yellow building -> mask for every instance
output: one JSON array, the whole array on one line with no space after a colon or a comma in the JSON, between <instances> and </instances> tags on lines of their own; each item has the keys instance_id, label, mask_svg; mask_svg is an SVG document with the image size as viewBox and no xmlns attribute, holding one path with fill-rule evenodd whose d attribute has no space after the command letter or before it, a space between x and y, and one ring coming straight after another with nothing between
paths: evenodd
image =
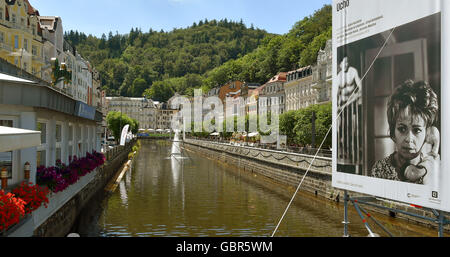
<instances>
[{"instance_id":1,"label":"yellow building","mask_svg":"<svg viewBox=\"0 0 450 257\"><path fill-rule=\"evenodd\" d=\"M0 0L0 57L10 63L15 65L23 70L36 76L41 78L41 70L44 65L42 31L40 27L38 18L39 14L37 10L33 8L27 0Z\"/></svg>"}]
</instances>

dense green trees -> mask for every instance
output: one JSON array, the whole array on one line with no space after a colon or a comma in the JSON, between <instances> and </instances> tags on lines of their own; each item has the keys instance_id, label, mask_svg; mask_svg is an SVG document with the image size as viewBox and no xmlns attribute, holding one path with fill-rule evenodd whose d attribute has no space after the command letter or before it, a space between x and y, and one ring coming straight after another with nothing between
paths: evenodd
<instances>
[{"instance_id":1,"label":"dense green trees","mask_svg":"<svg viewBox=\"0 0 450 257\"><path fill-rule=\"evenodd\" d=\"M307 108L293 111L289 111L282 114L281 113L279 122L281 134L287 135L288 143L290 144L307 145L312 143L312 115L314 111L316 115L315 129L316 147L319 147L332 124L332 107L331 103L321 105L313 105ZM331 136L331 130L324 143L322 148L328 148L332 146Z\"/></svg>"},{"instance_id":2,"label":"dense green trees","mask_svg":"<svg viewBox=\"0 0 450 257\"><path fill-rule=\"evenodd\" d=\"M137 28L131 30L129 34L123 35L110 33L98 38L75 31L65 32L65 38L86 58L98 69L102 77L102 83L111 95L136 96L142 96L138 94L140 90L130 90L136 78L144 79L149 88L155 81L160 81L170 78L183 77L189 74L196 74L201 75L215 67L219 66L228 60L237 58L251 52L260 45L260 41L270 34L263 30L247 28L243 23L224 20L218 21L214 20L210 21L204 20L185 29L175 29L170 32L156 32L152 30L146 33Z\"/></svg>"},{"instance_id":3,"label":"dense green trees","mask_svg":"<svg viewBox=\"0 0 450 257\"><path fill-rule=\"evenodd\" d=\"M318 148L326 136L327 136L322 146L322 149L330 148L332 144L332 136L330 128L332 124L332 103L317 105L312 105L307 108L293 111L288 111L274 118L279 118L279 131L281 135L286 135L287 137L288 144L293 144L305 146L312 144L312 116L314 112L316 116L315 125L315 147ZM247 114L246 116L234 116L234 126L233 131L238 132L238 123L243 122L245 131L250 132L254 132L249 125L249 121L251 117ZM211 122L211 124L215 124L214 120L210 121L204 121L204 123L198 125L202 127L202 132L194 132L194 122L191 123L191 135L198 137L208 137L212 133L205 130L205 126ZM224 131L220 133L220 137L228 139L233 135L233 132L226 132L226 121L222 125ZM259 117L254 117L256 122L256 128L260 135L269 135L270 131L263 133L260 128L259 123ZM271 124L271 117L270 113L267 113L267 122L270 129L277 124Z\"/></svg>"},{"instance_id":4,"label":"dense green trees","mask_svg":"<svg viewBox=\"0 0 450 257\"><path fill-rule=\"evenodd\" d=\"M242 21L238 22L223 20L202 20L185 29L174 29L170 32L157 32L151 29L147 33L138 28L131 29L129 34L123 35L110 33L99 38L76 31L68 31L64 37L86 58L90 61L100 73L103 86L108 95L137 96L147 95L155 100L164 101L171 97L175 92L191 95L195 87L207 90L215 86L224 84L230 80L264 83L280 71L287 71L314 63L319 49L324 47L326 40L331 38L331 5L326 5L312 15L297 22L286 35L274 35L253 27L247 28Z\"/></svg>"},{"instance_id":5,"label":"dense green trees","mask_svg":"<svg viewBox=\"0 0 450 257\"><path fill-rule=\"evenodd\" d=\"M129 130L134 134L138 133L139 126L139 122L136 120L129 117L125 114L118 112L113 111L109 112L106 118L108 126L108 129L112 132L114 137L116 141L120 141L121 132L124 126L128 124L130 125Z\"/></svg>"},{"instance_id":6,"label":"dense green trees","mask_svg":"<svg viewBox=\"0 0 450 257\"><path fill-rule=\"evenodd\" d=\"M279 72L292 70L301 67L314 64L317 58L318 51L325 46L327 40L331 38L331 24L332 18L330 5L326 5L312 15L296 23L288 33L284 35L270 35L264 38L261 45L254 51L242 57L235 60L231 60L220 66L213 69L205 74L205 83L211 88L218 84L222 84L229 80L240 80L250 82L257 82L263 84Z\"/></svg>"}]
</instances>

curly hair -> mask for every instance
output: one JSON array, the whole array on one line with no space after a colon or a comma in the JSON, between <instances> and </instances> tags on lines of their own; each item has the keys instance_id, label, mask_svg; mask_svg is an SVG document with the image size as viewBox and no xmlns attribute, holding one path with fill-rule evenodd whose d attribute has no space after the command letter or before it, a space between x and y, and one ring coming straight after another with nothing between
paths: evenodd
<instances>
[{"instance_id":1,"label":"curly hair","mask_svg":"<svg viewBox=\"0 0 450 257\"><path fill-rule=\"evenodd\" d=\"M424 119L427 128L431 127L436 121L439 108L438 99L436 94L427 82L421 81L415 82L411 80L407 80L397 88L395 92L391 97L388 104L387 113L390 136L393 140L395 137L395 130L396 122L401 111L409 107L412 115L418 115Z\"/></svg>"}]
</instances>

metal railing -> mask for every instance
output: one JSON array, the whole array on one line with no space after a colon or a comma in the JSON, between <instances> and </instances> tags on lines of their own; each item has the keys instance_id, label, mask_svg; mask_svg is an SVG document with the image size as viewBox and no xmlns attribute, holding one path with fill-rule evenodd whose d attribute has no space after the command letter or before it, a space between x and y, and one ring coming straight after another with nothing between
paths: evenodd
<instances>
[{"instance_id":1,"label":"metal railing","mask_svg":"<svg viewBox=\"0 0 450 257\"><path fill-rule=\"evenodd\" d=\"M7 44L3 42L0 42L0 46L2 50L3 49L9 52L13 51L12 50L12 47Z\"/></svg>"},{"instance_id":2,"label":"metal railing","mask_svg":"<svg viewBox=\"0 0 450 257\"><path fill-rule=\"evenodd\" d=\"M41 63L45 63L43 58L39 56L35 55L33 55L32 58L33 61L36 61Z\"/></svg>"},{"instance_id":3,"label":"metal railing","mask_svg":"<svg viewBox=\"0 0 450 257\"><path fill-rule=\"evenodd\" d=\"M290 153L294 153L314 156L317 152L317 156L331 158L332 156L332 150L328 149L320 149L309 147L305 147L290 145L284 148L278 149L276 143L272 144L265 144L257 142L234 141L215 138L203 138L190 136L186 135L186 139L192 139L222 144L229 145L252 147L262 149L271 150L284 151Z\"/></svg>"},{"instance_id":4,"label":"metal railing","mask_svg":"<svg viewBox=\"0 0 450 257\"><path fill-rule=\"evenodd\" d=\"M104 153L107 162L114 159L119 155L125 151L130 151L131 149L131 148L137 139L132 139L123 146L117 145L112 148L106 150Z\"/></svg>"}]
</instances>

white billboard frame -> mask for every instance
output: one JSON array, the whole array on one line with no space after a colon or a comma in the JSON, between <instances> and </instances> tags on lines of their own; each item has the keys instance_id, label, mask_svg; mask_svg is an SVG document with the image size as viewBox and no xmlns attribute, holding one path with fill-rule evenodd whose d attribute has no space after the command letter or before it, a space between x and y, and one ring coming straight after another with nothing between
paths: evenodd
<instances>
[{"instance_id":1,"label":"white billboard frame","mask_svg":"<svg viewBox=\"0 0 450 257\"><path fill-rule=\"evenodd\" d=\"M450 31L450 1L444 0L432 0L428 1L414 0L333 0L332 4L333 10L333 119L333 161L332 186L340 189L362 193L396 201L417 205L443 211L450 211L450 171L446 171L450 164L450 140L450 136L444 132L450 130L450 121L442 118L450 114L450 101L442 101L450 98L450 78L449 72L443 72L450 69ZM359 67L357 76L362 82L360 100L373 96L363 94L380 89L366 89L366 79L371 76L373 81L379 80L374 79L375 75L370 75L370 70L376 65L375 61L395 44L402 41L402 37L409 37L412 44L422 44L422 48L427 48L426 43L430 42L420 36L408 35L408 26L415 26L427 23L440 17L440 72L434 67L428 67L428 63L434 61L439 62L432 56L422 55L424 74L418 78L427 81L433 79L438 82L439 111L437 116L439 121L440 141L440 159L439 182L437 187L434 182L426 185L383 178L372 177L370 171L368 160L375 157L367 157L380 155L378 149L384 149L382 153L392 151L392 139L384 136L371 141L363 138L376 135L376 131L385 129L387 121L381 125L380 121L385 115L375 110L385 110L382 105L388 102L388 95L375 100L355 102L355 110L361 108L361 115L368 113L368 109L372 110L371 122L378 124L371 126L377 128L367 131L372 128L367 125L369 116L362 118L362 124L353 128L352 132L360 131L363 135L360 144L355 144L358 138L349 140L353 145L360 146L362 150L357 148L353 153L352 158L366 163L355 165L354 170L345 170L346 166L342 164L345 158L338 148L344 149L351 144L346 144L337 141L344 137L338 117L342 113L338 106L338 93L342 94L339 99L346 99L339 87L338 66L345 56L350 53L359 58ZM358 96L358 91L350 87L353 93L349 99ZM387 146L370 144L366 142L385 142ZM432 77L428 78L428 70L436 69ZM371 46L366 42L376 42L377 47ZM358 88L357 79L350 83ZM405 45L399 45L398 49L402 49ZM347 117L360 117L354 114ZM361 51L355 54L350 51ZM438 72L440 79L435 77ZM377 107L371 107L372 102ZM364 64L366 70L361 69ZM394 77L393 73L389 76ZM370 58L374 59L368 62Z\"/></svg>"}]
</instances>

